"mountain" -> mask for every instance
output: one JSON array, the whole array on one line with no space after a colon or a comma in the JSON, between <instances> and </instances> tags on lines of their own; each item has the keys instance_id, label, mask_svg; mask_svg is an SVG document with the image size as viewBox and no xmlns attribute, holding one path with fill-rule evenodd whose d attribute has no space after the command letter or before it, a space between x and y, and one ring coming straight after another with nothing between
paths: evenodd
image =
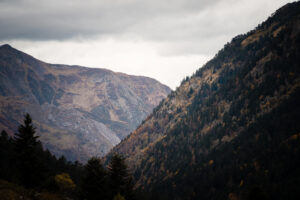
<instances>
[{"instance_id":1,"label":"mountain","mask_svg":"<svg viewBox=\"0 0 300 200\"><path fill-rule=\"evenodd\" d=\"M278 10L264 22L246 34L235 37L207 63L192 76L185 79L178 88L160 103L141 125L112 150L104 159L108 160L115 153L122 154L133 171L135 179L135 188L150 199L229 199L233 200L244 199L299 199L300 172L299 168L300 162L300 66L300 2L288 4Z\"/></svg>"},{"instance_id":2,"label":"mountain","mask_svg":"<svg viewBox=\"0 0 300 200\"><path fill-rule=\"evenodd\" d=\"M64 155L71 160L76 160L85 161L92 156L102 156L127 135L145 118L160 101L170 93L170 89L166 86L153 79L140 76L132 76L121 73L117 73L104 69L95 69L77 66L58 65L48 64L32 57L7 45L2 45L0 51L0 130L5 130L12 135L22 121L24 114L28 112L32 117L38 133L43 144L56 155Z\"/></svg>"}]
</instances>

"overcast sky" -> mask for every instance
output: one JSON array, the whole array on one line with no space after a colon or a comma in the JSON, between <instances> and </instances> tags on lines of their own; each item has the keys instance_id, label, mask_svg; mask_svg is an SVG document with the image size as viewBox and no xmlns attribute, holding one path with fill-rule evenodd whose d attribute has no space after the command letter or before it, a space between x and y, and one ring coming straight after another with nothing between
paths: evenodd
<instances>
[{"instance_id":1,"label":"overcast sky","mask_svg":"<svg viewBox=\"0 0 300 200\"><path fill-rule=\"evenodd\" d=\"M287 0L0 0L0 44L8 44L39 59L50 63L71 64L93 67L105 68L129 74L149 76L175 89L184 77L193 73L210 59L228 42L235 36L249 31L265 20L280 7L291 1Z\"/></svg>"}]
</instances>

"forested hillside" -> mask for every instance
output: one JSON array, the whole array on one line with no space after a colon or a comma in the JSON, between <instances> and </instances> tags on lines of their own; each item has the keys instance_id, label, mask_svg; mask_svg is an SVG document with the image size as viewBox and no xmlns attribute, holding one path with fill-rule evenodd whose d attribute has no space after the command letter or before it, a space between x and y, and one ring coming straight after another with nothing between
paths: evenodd
<instances>
[{"instance_id":1,"label":"forested hillside","mask_svg":"<svg viewBox=\"0 0 300 200\"><path fill-rule=\"evenodd\" d=\"M299 199L300 172L299 168L300 160L299 154L300 134L300 69L299 65L300 49L300 1L286 5L278 10L264 22L246 34L235 37L218 52L214 58L201 68L193 76L185 78L180 86L165 99L161 103L141 125L112 150L107 159L116 152L125 156L128 163L134 172L135 180L135 188L150 199L289 199Z\"/></svg>"},{"instance_id":2,"label":"forested hillside","mask_svg":"<svg viewBox=\"0 0 300 200\"><path fill-rule=\"evenodd\" d=\"M135 199L132 182L132 177L128 170L123 158L116 154L112 158L107 168L102 165L102 160L98 157L91 157L84 166L77 161L73 162L67 161L64 156L57 158L46 149L45 150L36 132L36 129L29 114L25 114L24 122L18 126L18 131L14 137L10 137L5 131L1 131L0 140L0 200L64 200L68 199L79 200L84 199L88 200L105 199Z\"/></svg>"}]
</instances>

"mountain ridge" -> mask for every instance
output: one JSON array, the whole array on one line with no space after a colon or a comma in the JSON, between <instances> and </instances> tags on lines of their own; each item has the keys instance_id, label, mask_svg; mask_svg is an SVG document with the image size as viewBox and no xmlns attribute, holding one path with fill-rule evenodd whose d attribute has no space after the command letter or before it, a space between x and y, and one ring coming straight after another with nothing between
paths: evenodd
<instances>
[{"instance_id":1,"label":"mountain ridge","mask_svg":"<svg viewBox=\"0 0 300 200\"><path fill-rule=\"evenodd\" d=\"M116 73L110 70L74 66L50 64L40 61L29 55L15 49L8 45L4 45L0 47L0 74L1 78L0 85L0 103L1 107L0 128L5 130L12 135L15 131L23 116L27 112L31 114L40 133L42 142L57 155L65 154L67 158L73 160L78 159L82 161L93 155L102 155L116 144L132 130L152 109L158 102L170 92L169 88L151 78L139 76L132 76L122 73Z\"/></svg>"},{"instance_id":2,"label":"mountain ridge","mask_svg":"<svg viewBox=\"0 0 300 200\"><path fill-rule=\"evenodd\" d=\"M299 173L295 168L299 158L297 145L300 128L298 122L300 83L299 69L300 17L300 1L286 5L276 11L270 18L248 33L234 38L219 51L216 56L201 68L192 76L183 81L181 85L159 104L141 125L112 150L106 157L106 161L115 153L122 154L133 171L135 178L135 187L148 195L149 199L245 199L255 185L260 191L267 192L271 199L285 199L300 183L295 180L295 186L285 183L290 180L285 178L273 180L279 174ZM274 160L264 159L259 155L275 158ZM277 188L283 188L281 193L276 196ZM289 153L286 158L282 157L284 151ZM287 150L285 145L289 146L291 150ZM272 120L277 123L272 125ZM275 151L278 155L274 156Z\"/></svg>"}]
</instances>

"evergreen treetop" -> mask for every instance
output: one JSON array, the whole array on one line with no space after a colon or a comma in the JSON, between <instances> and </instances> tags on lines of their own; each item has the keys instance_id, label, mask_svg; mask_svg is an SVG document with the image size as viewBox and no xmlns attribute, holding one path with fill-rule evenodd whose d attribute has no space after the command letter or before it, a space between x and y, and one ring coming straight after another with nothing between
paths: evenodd
<instances>
[{"instance_id":1,"label":"evergreen treetop","mask_svg":"<svg viewBox=\"0 0 300 200\"><path fill-rule=\"evenodd\" d=\"M100 158L94 157L92 157L85 166L85 175L83 179L82 186L82 191L84 196L87 200L108 199L109 194L107 184L107 173L103 166L101 161Z\"/></svg>"},{"instance_id":2,"label":"evergreen treetop","mask_svg":"<svg viewBox=\"0 0 300 200\"><path fill-rule=\"evenodd\" d=\"M126 198L124 199L133 199L133 188L132 179L124 159L120 155L116 154L114 154L112 158L108 167L108 171L110 182L110 184L113 194L120 194Z\"/></svg>"},{"instance_id":3,"label":"evergreen treetop","mask_svg":"<svg viewBox=\"0 0 300 200\"><path fill-rule=\"evenodd\" d=\"M32 120L32 119L28 113L24 116L24 126L22 123L18 128L18 133L16 133L14 139L16 146L16 150L24 151L26 148L27 150L35 148L39 143L39 141L37 140L39 136L36 136L35 133L35 127L33 127Z\"/></svg>"}]
</instances>

